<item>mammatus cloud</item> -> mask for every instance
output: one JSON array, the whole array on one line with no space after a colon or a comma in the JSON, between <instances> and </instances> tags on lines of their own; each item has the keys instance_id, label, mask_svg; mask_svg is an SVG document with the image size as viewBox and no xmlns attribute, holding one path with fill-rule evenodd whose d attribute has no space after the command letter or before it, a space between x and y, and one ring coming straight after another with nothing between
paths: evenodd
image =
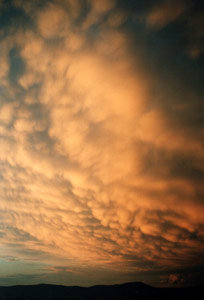
<instances>
[{"instance_id":1,"label":"mammatus cloud","mask_svg":"<svg viewBox=\"0 0 204 300\"><path fill-rule=\"evenodd\" d=\"M73 278L87 285L99 280L106 282L109 272L119 280L146 278L152 283L151 273L167 270L163 275L157 275L158 282L172 283L185 281L184 274L177 269L185 269L190 265L195 270L202 261L204 231L203 216L203 149L201 125L194 126L189 113L195 105L189 101L185 103L183 94L172 109L167 109L167 104L161 103L160 98L170 98L165 88L156 98L153 92L158 73L154 78L148 73L145 63L135 64L140 53L130 51L131 37L122 25L127 21L127 12L117 9L117 1L56 1L45 3L14 1L12 9L21 10L27 17L24 28L1 29L6 34L0 45L2 50L0 58L2 65L0 72L1 84L0 105L0 152L1 174L0 228L1 256L5 262L5 255L21 262L9 275L20 279L18 270L38 262L39 277L53 282L60 273L64 279L70 271ZM148 13L147 20L149 26L160 28L180 17L188 9L184 2L178 5L174 15L167 10L170 2L165 2ZM87 281L83 279L85 274L89 274ZM96 280L90 273L97 273ZM5 7L5 14L11 8Z\"/></svg>"},{"instance_id":2,"label":"mammatus cloud","mask_svg":"<svg viewBox=\"0 0 204 300\"><path fill-rule=\"evenodd\" d=\"M198 1L194 1L196 2L186 0L178 1L167 1L156 2L151 9L147 12L146 17L146 22L147 26L153 30L160 30L168 26L176 23L180 23L185 29L178 34L188 37L187 38L188 49L187 51L190 57L193 59L200 56L203 52L203 44L202 40L203 34L203 21L202 4Z\"/></svg>"},{"instance_id":3,"label":"mammatus cloud","mask_svg":"<svg viewBox=\"0 0 204 300\"><path fill-rule=\"evenodd\" d=\"M179 18L189 10L192 4L190 1L171 1L167 0L156 4L150 12L148 13L147 18L147 24L155 29L158 29L168 25L170 23L177 20Z\"/></svg>"}]
</instances>

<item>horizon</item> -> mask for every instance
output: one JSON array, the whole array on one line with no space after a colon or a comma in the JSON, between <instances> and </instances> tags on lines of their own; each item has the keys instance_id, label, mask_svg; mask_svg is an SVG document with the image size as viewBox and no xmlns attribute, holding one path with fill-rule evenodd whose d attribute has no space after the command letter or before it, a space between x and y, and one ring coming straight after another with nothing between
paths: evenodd
<instances>
[{"instance_id":1,"label":"horizon","mask_svg":"<svg viewBox=\"0 0 204 300\"><path fill-rule=\"evenodd\" d=\"M72 286L67 286L46 284L15 286L4 287L0 287L0 297L6 300L13 299L37 299L49 299L56 300L60 298L65 300L80 299L107 299L107 295L109 299L141 299L148 300L171 299L185 300L188 299L201 299L201 297L204 287L189 287L181 288L177 287L165 288L156 288L145 284L141 282L130 282L132 283L127 283L111 285L100 285L88 287Z\"/></svg>"},{"instance_id":2,"label":"horizon","mask_svg":"<svg viewBox=\"0 0 204 300\"><path fill-rule=\"evenodd\" d=\"M40 283L32 285L28 284L30 285L25 284L25 287L26 286L30 286L45 285L61 286L70 287L81 287L88 288L96 286L110 286L110 285L112 286L117 285L132 284L142 284L148 286L150 286L142 282L136 282L134 281L132 282L117 283L113 284L100 284L88 286L83 286L63 285L58 284L44 283ZM24 286L24 285L14 285L17 286ZM11 286L7 286L9 287L13 287L13 285ZM0 286L0 287L4 287L5 286Z\"/></svg>"},{"instance_id":3,"label":"horizon","mask_svg":"<svg viewBox=\"0 0 204 300\"><path fill-rule=\"evenodd\" d=\"M117 282L144 282L151 286L177 287L204 286L204 125L204 43L204 2L200 0L95 0L0 0L0 286L48 284L87 286L110 284Z\"/></svg>"},{"instance_id":4,"label":"horizon","mask_svg":"<svg viewBox=\"0 0 204 300\"><path fill-rule=\"evenodd\" d=\"M127 282L108 284L96 284L87 286L79 285L67 285L63 284L47 283L28 284L7 285L0 285L0 289L2 287L26 287L45 286L52 286L67 287L86 288L98 287L115 286L127 285L136 284L141 284L147 287L150 287L156 289L180 289L199 288L204 288L204 286L202 285L197 285L187 286L183 285L179 286L178 285L170 286L169 285L163 286L155 286L139 281L135 281L131 282Z\"/></svg>"}]
</instances>

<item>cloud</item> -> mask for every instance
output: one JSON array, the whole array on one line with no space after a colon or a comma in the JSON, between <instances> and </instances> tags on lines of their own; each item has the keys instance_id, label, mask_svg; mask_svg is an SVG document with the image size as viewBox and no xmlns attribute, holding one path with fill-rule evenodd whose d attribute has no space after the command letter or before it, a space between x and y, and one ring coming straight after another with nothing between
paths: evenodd
<instances>
[{"instance_id":1,"label":"cloud","mask_svg":"<svg viewBox=\"0 0 204 300\"><path fill-rule=\"evenodd\" d=\"M105 15L110 12L109 11L113 9L115 5L115 0L105 0L102 2L98 0L89 0L88 3L90 6L90 11L83 25L84 28L87 28L94 24L99 22L103 20L104 15Z\"/></svg>"},{"instance_id":2,"label":"cloud","mask_svg":"<svg viewBox=\"0 0 204 300\"><path fill-rule=\"evenodd\" d=\"M185 39L186 47L185 52L193 59L197 59L203 52L202 40L203 32L203 19L202 6L199 2L187 1L165 1L157 3L149 10L145 12L146 16L146 23L148 27L152 30L157 31L165 28L169 25L176 24L177 21L177 35L180 29L180 38ZM176 32L173 33L176 35Z\"/></svg>"},{"instance_id":3,"label":"cloud","mask_svg":"<svg viewBox=\"0 0 204 300\"><path fill-rule=\"evenodd\" d=\"M161 75L148 70L145 56L147 52L131 51L132 38L123 24L128 12L114 11L115 1L88 1L85 12L80 1L58 1L47 3L40 9L38 3L24 4L18 0L15 5L19 5L33 21L33 27L26 26L9 35L1 44L3 51L0 58L4 63L1 73L3 92L0 109L0 154L1 174L0 231L0 240L8 256L22 260L22 270L29 261L50 265L52 276L45 272L45 279L53 281L60 274L65 279L67 272L59 267L76 270L76 277L86 284L104 277L110 272L116 277L119 273L124 280L164 269L170 271L164 276L167 283L169 274L176 274L176 268L185 268L188 264L196 265L195 257L202 258L203 246L203 159L201 122L191 116L192 109L198 110L193 99L192 103L187 96L189 86L179 86L176 90L172 89L172 81L159 80ZM175 4L174 16L167 10L168 2L147 16L149 26L161 28L180 17L186 9L184 4ZM13 72L8 55L19 59L24 67L20 73L21 65L17 64ZM96 36L92 30L92 24L99 26ZM174 282L176 277L169 275L169 281ZM97 273L98 279L93 279L92 271ZM87 281L83 279L85 273L90 275ZM155 86L159 86L159 92L154 92ZM200 99L195 98L199 107Z\"/></svg>"},{"instance_id":4,"label":"cloud","mask_svg":"<svg viewBox=\"0 0 204 300\"><path fill-rule=\"evenodd\" d=\"M181 17L189 8L190 10L190 2L183 0L185 1L171 1L167 0L157 4L156 4L148 14L146 20L147 24L150 26L154 29L159 29L163 27L164 27L170 23L175 21Z\"/></svg>"},{"instance_id":5,"label":"cloud","mask_svg":"<svg viewBox=\"0 0 204 300\"><path fill-rule=\"evenodd\" d=\"M0 122L2 122L4 124L9 124L12 119L13 113L13 106L8 104L6 105L6 104L1 107L0 116Z\"/></svg>"},{"instance_id":6,"label":"cloud","mask_svg":"<svg viewBox=\"0 0 204 300\"><path fill-rule=\"evenodd\" d=\"M204 51L203 46L202 39L204 35L203 24L203 13L199 11L198 10L189 21L188 23L188 27L190 39L189 53L192 58L194 59L199 57L203 52Z\"/></svg>"},{"instance_id":7,"label":"cloud","mask_svg":"<svg viewBox=\"0 0 204 300\"><path fill-rule=\"evenodd\" d=\"M44 8L44 10L40 11L38 15L37 24L37 26L41 35L45 38L56 38L62 36L63 36L67 33L68 27L69 29L68 17L64 10L58 6L53 4L50 4L50 5Z\"/></svg>"},{"instance_id":8,"label":"cloud","mask_svg":"<svg viewBox=\"0 0 204 300\"><path fill-rule=\"evenodd\" d=\"M125 12L119 11L113 11L115 12L111 13L108 19L108 24L109 26L118 27L122 24L127 20L127 16Z\"/></svg>"}]
</instances>

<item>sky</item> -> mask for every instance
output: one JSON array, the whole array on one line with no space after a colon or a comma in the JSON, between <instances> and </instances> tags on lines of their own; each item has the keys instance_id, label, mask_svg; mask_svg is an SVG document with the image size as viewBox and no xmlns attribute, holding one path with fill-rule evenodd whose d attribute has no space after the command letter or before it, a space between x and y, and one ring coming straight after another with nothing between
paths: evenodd
<instances>
[{"instance_id":1,"label":"sky","mask_svg":"<svg viewBox=\"0 0 204 300\"><path fill-rule=\"evenodd\" d=\"M204 285L204 104L203 100L204 84L204 21L202 0L41 0L0 0L0 285L49 283L56 284L90 286L96 284L111 284L132 281L139 281L156 286L181 286Z\"/></svg>"}]
</instances>

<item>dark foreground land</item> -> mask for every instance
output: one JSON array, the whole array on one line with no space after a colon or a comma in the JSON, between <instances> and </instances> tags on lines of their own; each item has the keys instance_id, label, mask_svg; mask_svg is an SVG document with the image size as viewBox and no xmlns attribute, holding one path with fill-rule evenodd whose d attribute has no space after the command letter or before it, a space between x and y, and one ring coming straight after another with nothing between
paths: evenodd
<instances>
[{"instance_id":1,"label":"dark foreground land","mask_svg":"<svg viewBox=\"0 0 204 300\"><path fill-rule=\"evenodd\" d=\"M164 299L173 300L191 300L204 299L204 288L200 287L200 288L195 287L185 288L154 288L145 284L138 282L131 282L133 283L128 283L116 285L100 285L87 288L74 286L73 287L65 286L41 284L40 285L20 286L0 287L0 300L166 300Z\"/></svg>"}]
</instances>

